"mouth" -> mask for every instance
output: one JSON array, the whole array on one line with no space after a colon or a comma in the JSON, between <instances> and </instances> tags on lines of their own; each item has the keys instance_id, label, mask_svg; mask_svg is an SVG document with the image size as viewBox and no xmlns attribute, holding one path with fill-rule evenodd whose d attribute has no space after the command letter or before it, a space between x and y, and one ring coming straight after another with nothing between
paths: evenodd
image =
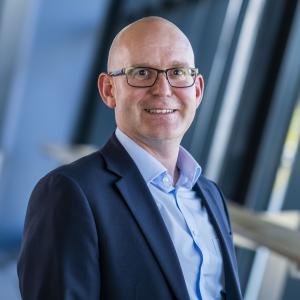
<instances>
[{"instance_id":1,"label":"mouth","mask_svg":"<svg viewBox=\"0 0 300 300\"><path fill-rule=\"evenodd\" d=\"M144 109L147 113L154 114L171 114L177 111L176 109L158 109L154 108L156 109Z\"/></svg>"}]
</instances>

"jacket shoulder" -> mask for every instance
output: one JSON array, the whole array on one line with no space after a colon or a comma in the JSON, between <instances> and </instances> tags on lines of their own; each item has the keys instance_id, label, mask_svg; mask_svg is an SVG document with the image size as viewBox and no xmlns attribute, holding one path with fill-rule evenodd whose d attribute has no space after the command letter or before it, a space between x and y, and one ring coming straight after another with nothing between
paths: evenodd
<instances>
[{"instance_id":1,"label":"jacket shoulder","mask_svg":"<svg viewBox=\"0 0 300 300\"><path fill-rule=\"evenodd\" d=\"M105 163L101 155L100 151L97 151L90 154L80 158L68 164L62 165L52 170L42 177L41 181L49 177L54 177L60 175L74 179L76 181L82 179L92 173L99 172L104 169Z\"/></svg>"}]
</instances>

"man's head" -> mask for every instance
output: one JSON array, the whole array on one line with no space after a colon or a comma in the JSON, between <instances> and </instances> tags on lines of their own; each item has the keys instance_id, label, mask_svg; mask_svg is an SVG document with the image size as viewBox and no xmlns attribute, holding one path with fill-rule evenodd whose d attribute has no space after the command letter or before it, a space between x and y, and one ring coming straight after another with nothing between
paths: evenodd
<instances>
[{"instance_id":1,"label":"man's head","mask_svg":"<svg viewBox=\"0 0 300 300\"><path fill-rule=\"evenodd\" d=\"M196 109L201 101L203 93L203 80L201 76L194 74L192 70L184 77L189 77L189 84L172 84L180 87L173 87L169 84L173 82L173 77L179 76L183 68L194 68L194 56L192 48L188 39L174 24L160 17L147 17L130 24L117 34L111 46L108 61L108 73L101 73L98 82L99 92L106 105L114 109L117 126L126 134L137 142L147 144L160 143L166 140L173 140L178 144L193 120ZM108 74L127 67L147 67L159 69L179 68L168 72L169 82L164 72L159 72L156 81L151 87L131 86L136 84L131 73L123 76L112 76ZM145 78L149 73L147 69L138 69L138 76ZM155 74L155 70L149 70Z\"/></svg>"}]
</instances>

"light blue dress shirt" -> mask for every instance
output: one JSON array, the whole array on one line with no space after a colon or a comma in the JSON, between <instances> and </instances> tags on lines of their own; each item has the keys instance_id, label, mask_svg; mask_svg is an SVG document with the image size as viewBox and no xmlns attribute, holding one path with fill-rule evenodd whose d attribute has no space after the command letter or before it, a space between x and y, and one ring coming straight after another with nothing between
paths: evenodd
<instances>
[{"instance_id":1,"label":"light blue dress shirt","mask_svg":"<svg viewBox=\"0 0 300 300\"><path fill-rule=\"evenodd\" d=\"M179 178L174 188L172 178L165 167L153 156L137 144L120 130L117 127L116 134L117 138L132 158L143 177L157 205L174 245L184 277L189 295L191 300L201 299L206 300L217 300L221 299L220 291L224 288L224 281L223 262L219 244L215 231L208 218L207 211L203 205L200 197L192 189L201 173L201 168L188 152L182 147L180 147L177 163L177 166L180 172Z\"/></svg>"}]
</instances>

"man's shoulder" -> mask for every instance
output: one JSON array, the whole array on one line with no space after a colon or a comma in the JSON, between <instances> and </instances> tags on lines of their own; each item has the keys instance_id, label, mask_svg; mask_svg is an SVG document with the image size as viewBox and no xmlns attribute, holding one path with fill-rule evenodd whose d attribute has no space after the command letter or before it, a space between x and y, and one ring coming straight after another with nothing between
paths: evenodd
<instances>
[{"instance_id":1,"label":"man's shoulder","mask_svg":"<svg viewBox=\"0 0 300 300\"><path fill-rule=\"evenodd\" d=\"M74 161L71 163L60 166L46 174L39 182L59 181L59 179L67 180L75 182L84 189L89 189L96 186L103 186L108 184L116 179L116 173L118 176L118 169L122 168L127 170L130 165L132 164L126 151L119 143L114 135L113 135L101 149Z\"/></svg>"},{"instance_id":2,"label":"man's shoulder","mask_svg":"<svg viewBox=\"0 0 300 300\"><path fill-rule=\"evenodd\" d=\"M217 185L214 181L209 179L203 175L201 174L198 179L198 181L197 181L200 186L201 187L205 189L218 190L219 190L218 186Z\"/></svg>"},{"instance_id":3,"label":"man's shoulder","mask_svg":"<svg viewBox=\"0 0 300 300\"><path fill-rule=\"evenodd\" d=\"M92 183L95 176L99 180L106 177L102 175L106 170L105 166L105 162L101 154L100 150L92 153L88 155L82 157L68 164L62 165L49 172L38 181L41 182L57 181L60 178L68 179L77 183L81 186L89 184L88 182Z\"/></svg>"},{"instance_id":4,"label":"man's shoulder","mask_svg":"<svg viewBox=\"0 0 300 300\"><path fill-rule=\"evenodd\" d=\"M229 226L229 228L231 228L227 206L226 202L227 200L225 196L223 194L219 186L213 181L201 175L198 180L198 184L200 188L200 189L205 190L205 195L208 196L208 200L209 200L215 203L221 210L225 212L226 218L228 222Z\"/></svg>"},{"instance_id":5,"label":"man's shoulder","mask_svg":"<svg viewBox=\"0 0 300 300\"><path fill-rule=\"evenodd\" d=\"M62 165L51 171L46 175L59 174L63 174L71 176L77 176L75 175L81 176L86 175L87 172L92 172L98 170L103 169L104 165L105 165L103 159L99 150L92 153L82 157L70 163Z\"/></svg>"},{"instance_id":6,"label":"man's shoulder","mask_svg":"<svg viewBox=\"0 0 300 300\"><path fill-rule=\"evenodd\" d=\"M213 181L209 179L202 175L200 175L197 182L199 186L202 191L204 190L206 195L210 195L211 199L218 203L223 203L224 206L225 204L225 198L219 186Z\"/></svg>"}]
</instances>

